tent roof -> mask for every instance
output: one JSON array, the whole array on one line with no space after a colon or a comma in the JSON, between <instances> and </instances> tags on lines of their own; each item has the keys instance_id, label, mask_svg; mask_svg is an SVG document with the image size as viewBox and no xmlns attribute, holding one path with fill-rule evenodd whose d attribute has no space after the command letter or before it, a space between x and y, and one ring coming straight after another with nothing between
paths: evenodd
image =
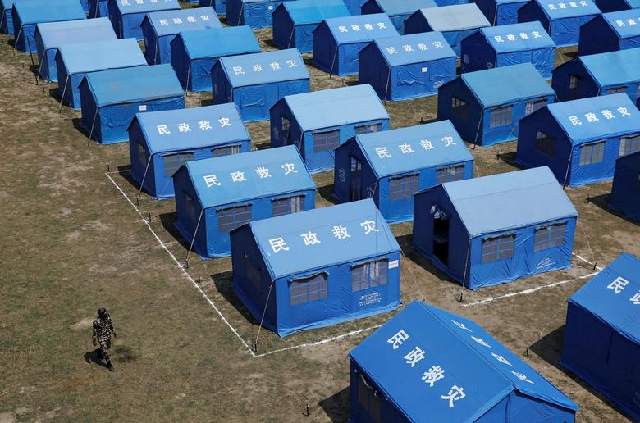
<instances>
[{"instance_id":1,"label":"tent roof","mask_svg":"<svg viewBox=\"0 0 640 423\"><path fill-rule=\"evenodd\" d=\"M289 95L283 98L289 107L303 131L307 131L381 119L389 119L389 115L370 84L359 84L353 86Z\"/></svg>"},{"instance_id":2,"label":"tent roof","mask_svg":"<svg viewBox=\"0 0 640 423\"><path fill-rule=\"evenodd\" d=\"M618 11L606 13L602 13L602 17L621 38L628 38L640 35L640 25L638 22L639 17L637 10L631 9L630 10ZM635 25L629 25L630 20L635 22ZM638 5L634 7L640 7L640 0L637 1ZM622 21L622 25L619 25L618 21Z\"/></svg>"},{"instance_id":3,"label":"tent roof","mask_svg":"<svg viewBox=\"0 0 640 423\"><path fill-rule=\"evenodd\" d=\"M299 25L319 23L326 19L343 16L351 15L342 0L298 0L296 1L288 1L281 3L281 7L285 9L293 21L295 25Z\"/></svg>"},{"instance_id":4,"label":"tent roof","mask_svg":"<svg viewBox=\"0 0 640 423\"><path fill-rule=\"evenodd\" d=\"M88 43L107 40L116 40L117 36L114 31L111 23L109 19L105 17L100 18L77 20L43 23L37 24L36 30L40 35L43 45L45 51L65 44L80 43Z\"/></svg>"},{"instance_id":5,"label":"tent roof","mask_svg":"<svg viewBox=\"0 0 640 423\"><path fill-rule=\"evenodd\" d=\"M139 3L135 1L124 2L120 0L109 0L114 2L116 7L117 7L122 15L137 13L144 13L165 10L177 10L181 8L177 0L165 0L154 2L150 0L143 0Z\"/></svg>"},{"instance_id":6,"label":"tent roof","mask_svg":"<svg viewBox=\"0 0 640 423\"><path fill-rule=\"evenodd\" d=\"M640 281L640 259L628 253L623 253L569 298L569 302L579 306L587 311L635 344L640 345ZM618 291L614 290L617 285L621 286Z\"/></svg>"},{"instance_id":7,"label":"tent roof","mask_svg":"<svg viewBox=\"0 0 640 423\"><path fill-rule=\"evenodd\" d=\"M151 154L189 149L194 149L209 146L229 143L235 141L250 140L250 136L240 116L237 106L233 103L166 111L153 111L136 114L136 118L144 135ZM179 131L179 125L187 123L189 130ZM165 126L166 131L159 131L160 126Z\"/></svg>"},{"instance_id":8,"label":"tent roof","mask_svg":"<svg viewBox=\"0 0 640 423\"><path fill-rule=\"evenodd\" d=\"M487 176L466 180L444 183L442 187L450 199L471 237L548 222L568 217L577 217L578 213L549 168L545 166L531 169Z\"/></svg>"},{"instance_id":9,"label":"tent roof","mask_svg":"<svg viewBox=\"0 0 640 423\"><path fill-rule=\"evenodd\" d=\"M355 139L378 178L429 168L435 166L474 160L472 156L450 121L447 120L392 130L382 131L374 133L356 135ZM391 157L380 157L376 151L384 147ZM409 145L412 152L408 153L403 153L400 147L402 145ZM446 137L452 137L454 141L447 146L447 140L442 141ZM422 146L422 141L430 141L427 147Z\"/></svg>"},{"instance_id":10,"label":"tent roof","mask_svg":"<svg viewBox=\"0 0 640 423\"><path fill-rule=\"evenodd\" d=\"M371 199L346 203L330 207L325 207L269 219L250 222L251 230L261 251L270 274L275 279L301 273L311 273L315 270L323 269L329 266L343 263L356 262L400 250L391 230ZM288 249L275 252L269 241L279 238L284 241ZM319 243L305 245L303 234L316 234ZM345 228L349 236L338 238L333 231L337 226ZM366 234L369 224L374 227Z\"/></svg>"},{"instance_id":11,"label":"tent roof","mask_svg":"<svg viewBox=\"0 0 640 423\"><path fill-rule=\"evenodd\" d=\"M286 147L265 149L232 155L187 162L185 165L203 208L218 207L264 197L290 193L302 190L315 190L315 185L304 165L295 145ZM271 176L262 178L256 172L259 167L267 168ZM216 175L219 185L210 183L210 188L204 178L209 175ZM242 171L245 181L233 182L232 175ZM287 174L285 164L294 164L295 171Z\"/></svg>"},{"instance_id":12,"label":"tent roof","mask_svg":"<svg viewBox=\"0 0 640 423\"><path fill-rule=\"evenodd\" d=\"M351 351L350 356L371 381L380 387L387 399L411 421L471 422L477 420L505 397L515 391L530 397L571 410L576 411L578 406L516 355L506 348L475 322L414 300ZM431 386L421 378L433 366L439 366L444 372L444 379L438 380ZM417 347L424 351L424 358L413 365L409 365L406 356ZM465 396L452 404L446 396L453 385L461 388ZM394 336L401 331L408 337L405 342L394 344Z\"/></svg>"},{"instance_id":13,"label":"tent roof","mask_svg":"<svg viewBox=\"0 0 640 423\"><path fill-rule=\"evenodd\" d=\"M30 0L26 1L23 0L14 2L14 6L20 18L22 25L59 21L78 20L86 20L86 15L83 8L78 0Z\"/></svg>"},{"instance_id":14,"label":"tent roof","mask_svg":"<svg viewBox=\"0 0 640 423\"><path fill-rule=\"evenodd\" d=\"M432 8L420 9L420 13L422 13L432 30L444 32L472 29L490 26L491 24L480 10L475 3L469 3L456 5Z\"/></svg>"},{"instance_id":15,"label":"tent roof","mask_svg":"<svg viewBox=\"0 0 640 423\"><path fill-rule=\"evenodd\" d=\"M593 0L575 1L576 7L571 7L569 2L566 3L566 7L561 8L559 4L561 2L545 0L534 0L551 20L591 15L596 15L601 13L599 9L596 5ZM582 4L586 2L586 7Z\"/></svg>"},{"instance_id":16,"label":"tent roof","mask_svg":"<svg viewBox=\"0 0 640 423\"><path fill-rule=\"evenodd\" d=\"M532 22L528 22L510 25L505 25L486 27L479 30L496 52L501 53L506 52L525 51L543 48L556 47L554 42L538 20Z\"/></svg>"},{"instance_id":17,"label":"tent roof","mask_svg":"<svg viewBox=\"0 0 640 423\"><path fill-rule=\"evenodd\" d=\"M337 17L328 19L324 21L338 44L369 42L379 38L390 37L394 37L399 35L395 27L387 15L382 12L377 14Z\"/></svg>"},{"instance_id":18,"label":"tent roof","mask_svg":"<svg viewBox=\"0 0 640 423\"><path fill-rule=\"evenodd\" d=\"M478 100L486 107L496 106L518 100L554 95L555 93L532 63L527 62L520 64L466 73L460 75L463 81L475 95Z\"/></svg>"},{"instance_id":19,"label":"tent roof","mask_svg":"<svg viewBox=\"0 0 640 423\"><path fill-rule=\"evenodd\" d=\"M414 13L416 11L423 8L437 7L438 6L434 0L371 0L376 2L385 13L390 16L408 14Z\"/></svg>"},{"instance_id":20,"label":"tent roof","mask_svg":"<svg viewBox=\"0 0 640 423\"><path fill-rule=\"evenodd\" d=\"M289 49L226 57L222 57L219 62L226 74L232 86L237 87L270 83L293 80L309 79L309 73L298 50L294 48ZM260 66L262 70L256 71L256 66Z\"/></svg>"},{"instance_id":21,"label":"tent roof","mask_svg":"<svg viewBox=\"0 0 640 423\"><path fill-rule=\"evenodd\" d=\"M628 83L632 83L640 81L640 49L634 48L579 57L575 60L581 60L587 70L602 87L613 85Z\"/></svg>"},{"instance_id":22,"label":"tent roof","mask_svg":"<svg viewBox=\"0 0 640 423\"><path fill-rule=\"evenodd\" d=\"M88 73L84 80L90 87L98 107L102 107L115 104L134 102L180 96L185 94L170 64L151 66L140 66L99 71Z\"/></svg>"},{"instance_id":23,"label":"tent roof","mask_svg":"<svg viewBox=\"0 0 640 423\"><path fill-rule=\"evenodd\" d=\"M231 56L246 53L256 53L261 51L259 44L255 37L253 32L249 26L244 25L242 26L236 26L199 30L183 31L178 35L182 39L191 59Z\"/></svg>"},{"instance_id":24,"label":"tent roof","mask_svg":"<svg viewBox=\"0 0 640 423\"><path fill-rule=\"evenodd\" d=\"M222 26L213 7L198 7L196 8L189 8L178 10L166 10L151 12L146 15L144 19L153 27L158 36L171 35L177 34L182 31L207 29L214 28L221 28Z\"/></svg>"},{"instance_id":25,"label":"tent roof","mask_svg":"<svg viewBox=\"0 0 640 423\"><path fill-rule=\"evenodd\" d=\"M64 44L59 47L58 52L66 68L68 74L72 74L85 73L100 70L122 68L134 66L147 66L147 63L141 50L136 40L131 39L118 39L76 44Z\"/></svg>"},{"instance_id":26,"label":"tent roof","mask_svg":"<svg viewBox=\"0 0 640 423\"><path fill-rule=\"evenodd\" d=\"M602 96L550 104L546 106L550 112L569 137L571 142L575 145L595 140L621 135L640 132L640 113L627 94L619 93ZM589 122L587 115L594 114L597 121ZM610 111L612 118L608 119L604 115Z\"/></svg>"},{"instance_id":27,"label":"tent roof","mask_svg":"<svg viewBox=\"0 0 640 423\"><path fill-rule=\"evenodd\" d=\"M424 33L403 35L398 37L381 38L374 41L390 66L397 66L425 62L442 59L447 57L456 58L456 55L440 32L434 31ZM410 49L404 47L408 45ZM442 47L435 47L438 45Z\"/></svg>"}]
</instances>

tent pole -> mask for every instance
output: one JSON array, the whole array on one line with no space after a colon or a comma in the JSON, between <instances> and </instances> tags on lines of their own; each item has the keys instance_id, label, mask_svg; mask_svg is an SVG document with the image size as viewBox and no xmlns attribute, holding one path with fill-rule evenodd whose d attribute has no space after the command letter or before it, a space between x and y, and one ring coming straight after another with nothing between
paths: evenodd
<instances>
[{"instance_id":1,"label":"tent pole","mask_svg":"<svg viewBox=\"0 0 640 423\"><path fill-rule=\"evenodd\" d=\"M261 320L256 337L254 343L256 351L257 353L257 348L259 335L263 324L267 309L269 302L271 292L274 285L273 281L270 285L270 289L269 289L266 301Z\"/></svg>"},{"instance_id":2,"label":"tent pole","mask_svg":"<svg viewBox=\"0 0 640 423\"><path fill-rule=\"evenodd\" d=\"M66 93L67 86L68 82L70 76L68 74L65 81L65 85L62 93L61 98L59 109L59 113L62 109L64 100L64 96Z\"/></svg>"},{"instance_id":3,"label":"tent pole","mask_svg":"<svg viewBox=\"0 0 640 423\"><path fill-rule=\"evenodd\" d=\"M185 96L188 96L188 93L191 69L191 64L189 64L188 71L188 73L185 88Z\"/></svg>"},{"instance_id":4,"label":"tent pole","mask_svg":"<svg viewBox=\"0 0 640 423\"><path fill-rule=\"evenodd\" d=\"M149 157L147 164L145 168L145 172L144 172L142 181L136 197L136 202L139 207L140 204L139 200L141 192L143 188L144 180L145 182L147 172L153 158L153 154L152 153Z\"/></svg>"},{"instance_id":5,"label":"tent pole","mask_svg":"<svg viewBox=\"0 0 640 423\"><path fill-rule=\"evenodd\" d=\"M191 242L185 259L185 263L184 267L187 268L189 267L189 256L194 244L199 227L204 211L204 208L202 208L198 220L194 233L193 237Z\"/></svg>"},{"instance_id":6,"label":"tent pole","mask_svg":"<svg viewBox=\"0 0 640 423\"><path fill-rule=\"evenodd\" d=\"M13 54L15 57L17 50L17 43L20 36L22 32L23 27L21 26L17 36L15 38L15 42ZM15 28L14 29L15 31Z\"/></svg>"},{"instance_id":7,"label":"tent pole","mask_svg":"<svg viewBox=\"0 0 640 423\"><path fill-rule=\"evenodd\" d=\"M91 129L89 135L88 143L87 147L89 147L89 143L91 140L93 131L95 126L95 122L99 109L99 108L96 103L96 112L95 112L93 120Z\"/></svg>"}]
</instances>

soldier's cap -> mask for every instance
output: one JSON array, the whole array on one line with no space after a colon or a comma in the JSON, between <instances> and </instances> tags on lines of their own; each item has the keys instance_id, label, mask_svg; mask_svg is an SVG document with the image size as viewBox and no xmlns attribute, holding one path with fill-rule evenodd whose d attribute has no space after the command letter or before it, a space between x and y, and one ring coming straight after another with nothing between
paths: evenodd
<instances>
[{"instance_id":1,"label":"soldier's cap","mask_svg":"<svg viewBox=\"0 0 640 423\"><path fill-rule=\"evenodd\" d=\"M98 309L98 315L101 316L105 316L107 313L106 309L101 307L101 308Z\"/></svg>"}]
</instances>

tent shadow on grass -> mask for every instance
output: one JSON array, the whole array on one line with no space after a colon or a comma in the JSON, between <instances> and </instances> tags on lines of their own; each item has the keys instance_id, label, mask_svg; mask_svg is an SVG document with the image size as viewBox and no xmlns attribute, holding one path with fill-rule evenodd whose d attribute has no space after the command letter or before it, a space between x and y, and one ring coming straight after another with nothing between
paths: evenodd
<instances>
[{"instance_id":1,"label":"tent shadow on grass","mask_svg":"<svg viewBox=\"0 0 640 423\"><path fill-rule=\"evenodd\" d=\"M177 213L174 211L167 213L159 214L158 216L164 228L184 249L184 254L186 255L191 243L185 239L175 226L175 222L177 221ZM192 259L198 259L198 254L193 250L190 255ZM178 259L182 258L178 255L176 255Z\"/></svg>"},{"instance_id":2,"label":"tent shadow on grass","mask_svg":"<svg viewBox=\"0 0 640 423\"><path fill-rule=\"evenodd\" d=\"M334 184L329 184L331 185L326 185L317 187L317 191L320 196L324 202L328 203L327 206L337 205L341 203L340 201L333 196L334 190ZM316 204L316 209L318 206Z\"/></svg>"},{"instance_id":3,"label":"tent shadow on grass","mask_svg":"<svg viewBox=\"0 0 640 423\"><path fill-rule=\"evenodd\" d=\"M232 288L232 279L233 271L225 271L223 272L211 275L211 278L215 285L217 290L229 304L230 304L246 319L248 323L254 326L260 325L259 323L236 295Z\"/></svg>"},{"instance_id":4,"label":"tent shadow on grass","mask_svg":"<svg viewBox=\"0 0 640 423\"><path fill-rule=\"evenodd\" d=\"M318 405L324 410L326 414L332 422L347 422L349 419L350 410L349 406L350 396L350 389L347 387L329 397L319 401Z\"/></svg>"},{"instance_id":5,"label":"tent shadow on grass","mask_svg":"<svg viewBox=\"0 0 640 423\"><path fill-rule=\"evenodd\" d=\"M606 193L593 197L588 197L585 201L591 204L593 204L600 208L606 212L616 216L617 217L625 220L637 226L640 226L640 223L632 219L627 216L612 209L609 206L610 193Z\"/></svg>"}]
</instances>

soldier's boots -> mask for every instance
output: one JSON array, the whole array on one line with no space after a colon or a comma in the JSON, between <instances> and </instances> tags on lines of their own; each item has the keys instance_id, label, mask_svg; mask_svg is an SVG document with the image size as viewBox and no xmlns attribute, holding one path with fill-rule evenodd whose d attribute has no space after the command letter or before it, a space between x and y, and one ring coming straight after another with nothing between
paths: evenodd
<instances>
[{"instance_id":1,"label":"soldier's boots","mask_svg":"<svg viewBox=\"0 0 640 423\"><path fill-rule=\"evenodd\" d=\"M116 371L115 370L114 366L112 365L111 361L107 361L107 369L112 372Z\"/></svg>"}]
</instances>

